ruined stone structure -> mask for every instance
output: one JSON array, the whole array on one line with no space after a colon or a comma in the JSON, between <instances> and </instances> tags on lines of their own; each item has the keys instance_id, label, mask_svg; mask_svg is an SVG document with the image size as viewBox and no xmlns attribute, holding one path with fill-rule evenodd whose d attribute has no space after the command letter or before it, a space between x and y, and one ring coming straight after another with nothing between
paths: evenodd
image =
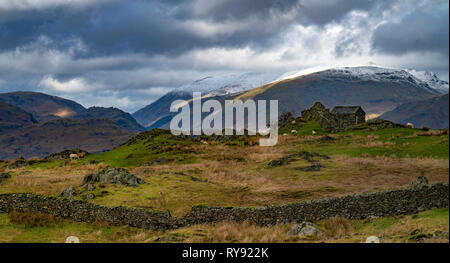
<instances>
[{"instance_id":1,"label":"ruined stone structure","mask_svg":"<svg viewBox=\"0 0 450 263\"><path fill-rule=\"evenodd\" d=\"M339 131L344 130L349 127L365 122L365 113L360 106L338 106L334 107L332 111L328 109L322 104L320 102L316 102L310 109L304 110L302 112L302 118L308 121L314 120L318 121L321 126L326 130L331 131Z\"/></svg>"},{"instance_id":2,"label":"ruined stone structure","mask_svg":"<svg viewBox=\"0 0 450 263\"><path fill-rule=\"evenodd\" d=\"M334 118L335 117L331 114L329 109L325 108L325 106L319 102L317 102L309 109L303 110L301 113L302 118L306 120L306 121L310 121L314 120L318 122L325 130L327 130L331 131L333 128L335 122Z\"/></svg>"},{"instance_id":3,"label":"ruined stone structure","mask_svg":"<svg viewBox=\"0 0 450 263\"><path fill-rule=\"evenodd\" d=\"M342 130L355 125L366 122L365 121L365 113L360 106L335 106L331 112L335 117L335 128L339 130Z\"/></svg>"}]
</instances>

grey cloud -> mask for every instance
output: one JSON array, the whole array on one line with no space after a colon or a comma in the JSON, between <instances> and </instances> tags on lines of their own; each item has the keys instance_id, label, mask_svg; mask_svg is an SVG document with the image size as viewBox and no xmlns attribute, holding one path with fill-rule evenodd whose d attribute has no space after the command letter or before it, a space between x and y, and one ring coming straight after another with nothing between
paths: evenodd
<instances>
[{"instance_id":1,"label":"grey cloud","mask_svg":"<svg viewBox=\"0 0 450 263\"><path fill-rule=\"evenodd\" d=\"M395 1L373 0L364 1L356 0L340 0L324 1L304 0L300 0L300 8L302 16L302 21L307 22L314 24L323 25L335 21L337 21L341 19L350 12L355 10L366 11L370 10L378 12L381 7L386 8Z\"/></svg>"},{"instance_id":2,"label":"grey cloud","mask_svg":"<svg viewBox=\"0 0 450 263\"><path fill-rule=\"evenodd\" d=\"M375 50L381 51L386 53L399 55L414 51L424 52L427 51L440 53L448 57L449 51L449 2L442 2L439 4L417 9L412 13L403 18L399 23L392 22L381 25L376 29L374 33L372 45Z\"/></svg>"},{"instance_id":3,"label":"grey cloud","mask_svg":"<svg viewBox=\"0 0 450 263\"><path fill-rule=\"evenodd\" d=\"M252 0L218 0L214 1L206 0L196 0L183 11L179 14L184 14L185 18L192 16L205 19L211 19L216 21L237 20L244 20L251 16L259 16L267 18L265 19L270 19L270 14L274 12L285 12L298 7L298 0L260 0L256 1Z\"/></svg>"},{"instance_id":4,"label":"grey cloud","mask_svg":"<svg viewBox=\"0 0 450 263\"><path fill-rule=\"evenodd\" d=\"M368 10L381 3L376 1L338 0L323 2L308 0L241 0L151 1L136 0L138 1L112 1L100 2L96 5L75 11L63 6L35 12L24 11L24 12L13 11L9 13L9 20L0 23L0 51L13 49L18 46L25 45L43 35L56 40L53 47L61 50L65 39L79 38L87 45L88 53L77 53L78 56L100 56L118 53L137 52L156 54L177 55L190 50L217 46L230 47L239 47L247 45L264 48L273 44L282 32L292 24L301 23L322 25L340 19L353 10ZM198 21L218 27L217 32L205 37L199 31L204 30L181 25L193 21ZM225 30L229 23L235 23L233 29Z\"/></svg>"}]
</instances>

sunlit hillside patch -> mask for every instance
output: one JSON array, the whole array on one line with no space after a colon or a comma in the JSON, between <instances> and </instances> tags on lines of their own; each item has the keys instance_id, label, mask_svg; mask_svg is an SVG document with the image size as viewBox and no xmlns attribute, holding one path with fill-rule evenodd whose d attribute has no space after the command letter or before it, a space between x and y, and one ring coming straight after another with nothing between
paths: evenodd
<instances>
[{"instance_id":1,"label":"sunlit hillside patch","mask_svg":"<svg viewBox=\"0 0 450 263\"><path fill-rule=\"evenodd\" d=\"M61 118L68 118L73 116L77 113L67 108L62 108L64 109L61 109L54 113L53 115L57 116Z\"/></svg>"}]
</instances>

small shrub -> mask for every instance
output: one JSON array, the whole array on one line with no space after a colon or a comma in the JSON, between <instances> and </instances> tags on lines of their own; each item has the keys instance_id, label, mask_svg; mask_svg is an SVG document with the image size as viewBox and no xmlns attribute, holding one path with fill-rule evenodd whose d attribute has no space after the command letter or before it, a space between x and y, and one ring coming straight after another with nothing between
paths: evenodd
<instances>
[{"instance_id":1,"label":"small shrub","mask_svg":"<svg viewBox=\"0 0 450 263\"><path fill-rule=\"evenodd\" d=\"M55 219L52 214L47 214L39 212L25 212L13 211L9 213L9 218L11 223L19 225L24 225L27 227L46 227L55 225L57 221Z\"/></svg>"}]
</instances>

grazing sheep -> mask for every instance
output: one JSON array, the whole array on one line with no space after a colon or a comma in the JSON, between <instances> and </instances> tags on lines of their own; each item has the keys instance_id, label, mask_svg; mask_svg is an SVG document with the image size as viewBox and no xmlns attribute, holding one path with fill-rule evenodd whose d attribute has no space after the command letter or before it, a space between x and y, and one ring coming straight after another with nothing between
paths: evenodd
<instances>
[{"instance_id":1,"label":"grazing sheep","mask_svg":"<svg viewBox=\"0 0 450 263\"><path fill-rule=\"evenodd\" d=\"M291 130L292 135L293 134L297 134L297 131L295 130Z\"/></svg>"},{"instance_id":2,"label":"grazing sheep","mask_svg":"<svg viewBox=\"0 0 450 263\"><path fill-rule=\"evenodd\" d=\"M78 237L74 236L70 236L66 239L65 243L80 243L80 241Z\"/></svg>"},{"instance_id":3,"label":"grazing sheep","mask_svg":"<svg viewBox=\"0 0 450 263\"><path fill-rule=\"evenodd\" d=\"M408 123L405 125L409 128L414 128L414 127L413 123Z\"/></svg>"},{"instance_id":4,"label":"grazing sheep","mask_svg":"<svg viewBox=\"0 0 450 263\"><path fill-rule=\"evenodd\" d=\"M378 237L374 236L370 236L366 239L366 243L380 243L380 241Z\"/></svg>"},{"instance_id":5,"label":"grazing sheep","mask_svg":"<svg viewBox=\"0 0 450 263\"><path fill-rule=\"evenodd\" d=\"M70 154L69 156L71 160L75 159L79 159L79 158L78 154Z\"/></svg>"},{"instance_id":6,"label":"grazing sheep","mask_svg":"<svg viewBox=\"0 0 450 263\"><path fill-rule=\"evenodd\" d=\"M312 130L312 135L316 135L316 131L314 130Z\"/></svg>"}]
</instances>

